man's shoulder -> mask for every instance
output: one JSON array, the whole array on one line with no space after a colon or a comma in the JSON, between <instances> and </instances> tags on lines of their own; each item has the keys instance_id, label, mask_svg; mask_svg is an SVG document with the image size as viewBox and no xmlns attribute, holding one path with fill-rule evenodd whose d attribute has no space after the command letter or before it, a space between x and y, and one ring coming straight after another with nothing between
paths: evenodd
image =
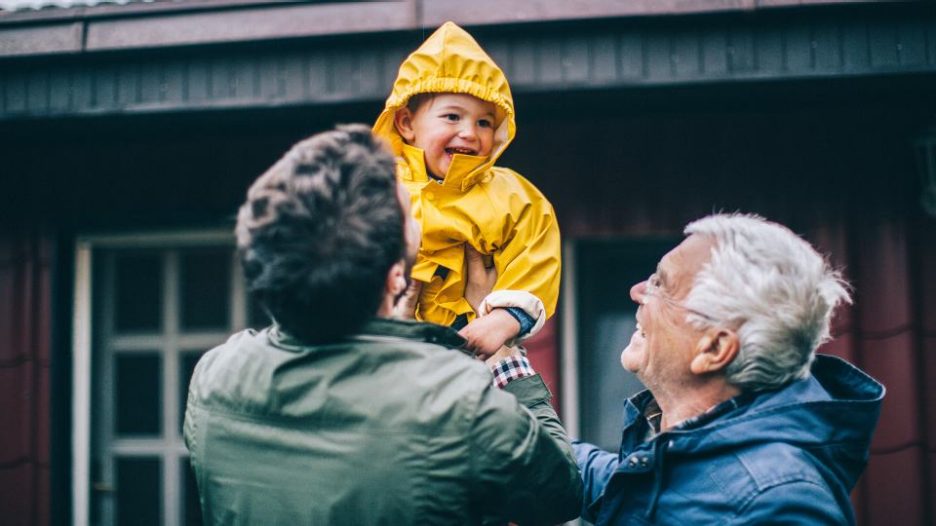
<instances>
[{"instance_id":1,"label":"man's shoulder","mask_svg":"<svg viewBox=\"0 0 936 526\"><path fill-rule=\"evenodd\" d=\"M685 511L705 515L722 507L727 514L743 517L754 507L792 505L802 505L803 492L796 488L808 488L811 494L822 494L834 502L833 492L811 460L808 452L794 445L780 442L769 442L761 444L726 448L715 454L685 456L671 461L672 477L675 502L669 502L669 506L673 511L683 509L683 503L696 511Z\"/></svg>"},{"instance_id":2,"label":"man's shoulder","mask_svg":"<svg viewBox=\"0 0 936 526\"><path fill-rule=\"evenodd\" d=\"M354 346L369 346L383 355L391 368L398 368L404 374L412 378L414 386L418 385L424 388L436 388L452 390L476 390L491 384L491 372L484 363L470 356L446 337L444 333L439 333L439 339L422 337L407 337L403 336L375 338L371 335L358 336Z\"/></svg>"},{"instance_id":3,"label":"man's shoulder","mask_svg":"<svg viewBox=\"0 0 936 526\"><path fill-rule=\"evenodd\" d=\"M412 379L413 385L426 388L435 385L449 389L467 389L476 390L491 383L490 369L482 362L476 359L461 348L465 341L458 333L449 327L424 322L379 318L371 320L356 334L348 339L347 350L374 356L375 360L385 363L386 372L395 371Z\"/></svg>"},{"instance_id":4,"label":"man's shoulder","mask_svg":"<svg viewBox=\"0 0 936 526\"><path fill-rule=\"evenodd\" d=\"M780 442L768 442L763 444L743 446L726 449L718 458L704 461L711 466L718 466L710 471L712 479L730 495L753 495L773 487L791 482L806 482L825 485L823 478L806 450L791 444Z\"/></svg>"},{"instance_id":5,"label":"man's shoulder","mask_svg":"<svg viewBox=\"0 0 936 526\"><path fill-rule=\"evenodd\" d=\"M267 329L260 331L246 329L230 336L226 341L207 351L200 357L193 372L191 387L196 395L202 394L199 387L210 385L218 387L218 379L224 379L246 366L256 366L269 355L265 352L269 347L264 336Z\"/></svg>"},{"instance_id":6,"label":"man's shoulder","mask_svg":"<svg viewBox=\"0 0 936 526\"><path fill-rule=\"evenodd\" d=\"M203 373L205 369L223 367L231 361L242 361L247 353L255 352L264 347L261 335L265 331L257 331L253 329L246 329L230 335L227 340L205 352L197 362L195 373Z\"/></svg>"},{"instance_id":7,"label":"man's shoulder","mask_svg":"<svg viewBox=\"0 0 936 526\"><path fill-rule=\"evenodd\" d=\"M436 400L449 400L453 403L470 403L491 385L491 374L486 366L448 344L461 339L447 337L448 331L439 331L425 324L382 320L375 324L386 330L361 332L339 342L323 345L303 345L277 334L274 328L259 332L247 331L233 335L227 342L207 352L198 363L190 386L192 403L214 409L259 417L274 415L302 416L310 404L285 404L289 399L316 400L321 396L342 397L347 400L379 399L387 402L424 392L434 392ZM328 395L315 387L331 385Z\"/></svg>"}]
</instances>

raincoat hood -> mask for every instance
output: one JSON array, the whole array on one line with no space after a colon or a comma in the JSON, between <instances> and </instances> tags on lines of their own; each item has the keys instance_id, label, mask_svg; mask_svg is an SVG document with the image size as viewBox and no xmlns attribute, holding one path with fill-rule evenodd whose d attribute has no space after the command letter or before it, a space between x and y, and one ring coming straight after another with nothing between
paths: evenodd
<instances>
[{"instance_id":1,"label":"raincoat hood","mask_svg":"<svg viewBox=\"0 0 936 526\"><path fill-rule=\"evenodd\" d=\"M884 387L862 371L841 359L827 355L818 355L812 367L810 378L792 383L780 391L752 394L749 402L705 425L703 417L699 427L687 421L686 430L673 432L671 452L698 455L728 448L734 450L760 444L783 442L811 450L819 462L846 492L852 488L863 470L884 394Z\"/></svg>"},{"instance_id":2,"label":"raincoat hood","mask_svg":"<svg viewBox=\"0 0 936 526\"><path fill-rule=\"evenodd\" d=\"M871 440L878 418L885 390L882 385L846 361L827 355L817 355L808 377L776 390L741 394L654 436L646 415L659 411L649 390L641 392L625 402L621 449L617 455L600 451L595 445L579 442L574 445L586 485L586 504L582 517L599 526L624 522L623 517L639 516L643 524L855 524L849 496L867 462Z\"/></svg>"},{"instance_id":3,"label":"raincoat hood","mask_svg":"<svg viewBox=\"0 0 936 526\"><path fill-rule=\"evenodd\" d=\"M422 168L403 175L417 181L428 179L422 150L406 144L394 125L395 112L404 107L412 96L421 93L457 93L468 94L494 104L496 109L494 141L491 153L488 157L455 154L445 177L443 185L464 190L483 177L514 138L516 130L514 104L507 79L502 71L467 32L452 22L446 22L401 64L398 75L384 109L378 118L373 129L376 134L388 142L395 156L406 159L409 166Z\"/></svg>"}]
</instances>

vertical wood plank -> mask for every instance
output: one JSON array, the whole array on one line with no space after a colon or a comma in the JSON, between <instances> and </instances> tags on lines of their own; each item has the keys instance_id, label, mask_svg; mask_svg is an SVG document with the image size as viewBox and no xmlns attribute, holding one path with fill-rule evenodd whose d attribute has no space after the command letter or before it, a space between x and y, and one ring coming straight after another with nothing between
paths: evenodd
<instances>
[{"instance_id":1,"label":"vertical wood plank","mask_svg":"<svg viewBox=\"0 0 936 526\"><path fill-rule=\"evenodd\" d=\"M851 72L864 70L870 66L870 51L868 35L868 28L864 21L858 20L849 20L843 24L842 33L843 67L844 72Z\"/></svg>"},{"instance_id":2,"label":"vertical wood plank","mask_svg":"<svg viewBox=\"0 0 936 526\"><path fill-rule=\"evenodd\" d=\"M898 26L898 59L901 66L908 67L916 67L925 66L927 62L927 55L926 26L922 21L916 20L903 23Z\"/></svg>"},{"instance_id":3,"label":"vertical wood plank","mask_svg":"<svg viewBox=\"0 0 936 526\"><path fill-rule=\"evenodd\" d=\"M701 54L702 52L701 65L702 73L707 76L719 77L728 74L728 60L727 43L724 31L721 27L705 29L700 38Z\"/></svg>"},{"instance_id":4,"label":"vertical wood plank","mask_svg":"<svg viewBox=\"0 0 936 526\"><path fill-rule=\"evenodd\" d=\"M729 70L733 73L748 73L755 71L755 59L753 45L753 31L747 27L735 27L729 30Z\"/></svg>"},{"instance_id":5,"label":"vertical wood plank","mask_svg":"<svg viewBox=\"0 0 936 526\"><path fill-rule=\"evenodd\" d=\"M837 24L833 22L824 22L815 24L812 35L814 50L814 67L817 71L827 75L840 71L842 66L841 37L839 28Z\"/></svg>"},{"instance_id":6,"label":"vertical wood plank","mask_svg":"<svg viewBox=\"0 0 936 526\"><path fill-rule=\"evenodd\" d=\"M646 69L647 70L644 46L645 36L638 31L629 29L619 36L619 50L617 54L619 58L619 70L621 79L638 79L647 77Z\"/></svg>"},{"instance_id":7,"label":"vertical wood plank","mask_svg":"<svg viewBox=\"0 0 936 526\"><path fill-rule=\"evenodd\" d=\"M619 61L615 39L609 34L596 36L591 43L590 69L591 73L591 80L593 84L601 85L613 82L618 76L618 68Z\"/></svg>"},{"instance_id":8,"label":"vertical wood plank","mask_svg":"<svg viewBox=\"0 0 936 526\"><path fill-rule=\"evenodd\" d=\"M561 58L562 78L564 82L576 84L586 84L590 77L590 56L587 39L582 38L568 39L561 47Z\"/></svg>"},{"instance_id":9,"label":"vertical wood plank","mask_svg":"<svg viewBox=\"0 0 936 526\"><path fill-rule=\"evenodd\" d=\"M878 69L892 69L899 65L899 59L897 51L896 26L889 22L872 25L869 32L869 42L871 63L871 67Z\"/></svg>"},{"instance_id":10,"label":"vertical wood plank","mask_svg":"<svg viewBox=\"0 0 936 526\"><path fill-rule=\"evenodd\" d=\"M513 41L511 48L510 69L508 73L510 81L512 86L527 86L535 84L537 77L536 57L534 52L535 46L534 42L528 38L520 38Z\"/></svg>"},{"instance_id":11,"label":"vertical wood plank","mask_svg":"<svg viewBox=\"0 0 936 526\"><path fill-rule=\"evenodd\" d=\"M537 57L539 78L537 79L539 83L552 84L561 82L563 78L563 70L561 61L562 55L561 42L557 37L546 37L539 38L539 43Z\"/></svg>"}]
</instances>

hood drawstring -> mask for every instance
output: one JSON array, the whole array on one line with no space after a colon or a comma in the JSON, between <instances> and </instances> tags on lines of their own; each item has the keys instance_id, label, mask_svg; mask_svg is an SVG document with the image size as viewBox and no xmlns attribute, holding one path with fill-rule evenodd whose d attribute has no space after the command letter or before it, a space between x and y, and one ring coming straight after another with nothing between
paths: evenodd
<instances>
[{"instance_id":1,"label":"hood drawstring","mask_svg":"<svg viewBox=\"0 0 936 526\"><path fill-rule=\"evenodd\" d=\"M645 513L645 518L650 521L653 521L659 498L663 488L665 475L664 468L664 443L669 441L661 439L663 437L658 437L654 444L654 483L647 509Z\"/></svg>"}]
</instances>

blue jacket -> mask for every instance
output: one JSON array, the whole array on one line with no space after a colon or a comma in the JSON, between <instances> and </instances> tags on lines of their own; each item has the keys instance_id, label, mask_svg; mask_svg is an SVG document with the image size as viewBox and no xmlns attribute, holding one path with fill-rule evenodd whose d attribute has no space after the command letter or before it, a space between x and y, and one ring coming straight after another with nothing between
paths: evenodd
<instances>
[{"instance_id":1,"label":"blue jacket","mask_svg":"<svg viewBox=\"0 0 936 526\"><path fill-rule=\"evenodd\" d=\"M618 455L607 453L588 443L572 443L585 484L584 518L598 525L615 524L854 524L854 518L848 494L866 465L871 437L878 419L884 387L854 366L836 357L819 355L813 364L810 377L775 391L745 394L718 405L712 410L646 441L649 425L642 412L653 399L647 390L626 401L621 449Z\"/></svg>"}]
</instances>

